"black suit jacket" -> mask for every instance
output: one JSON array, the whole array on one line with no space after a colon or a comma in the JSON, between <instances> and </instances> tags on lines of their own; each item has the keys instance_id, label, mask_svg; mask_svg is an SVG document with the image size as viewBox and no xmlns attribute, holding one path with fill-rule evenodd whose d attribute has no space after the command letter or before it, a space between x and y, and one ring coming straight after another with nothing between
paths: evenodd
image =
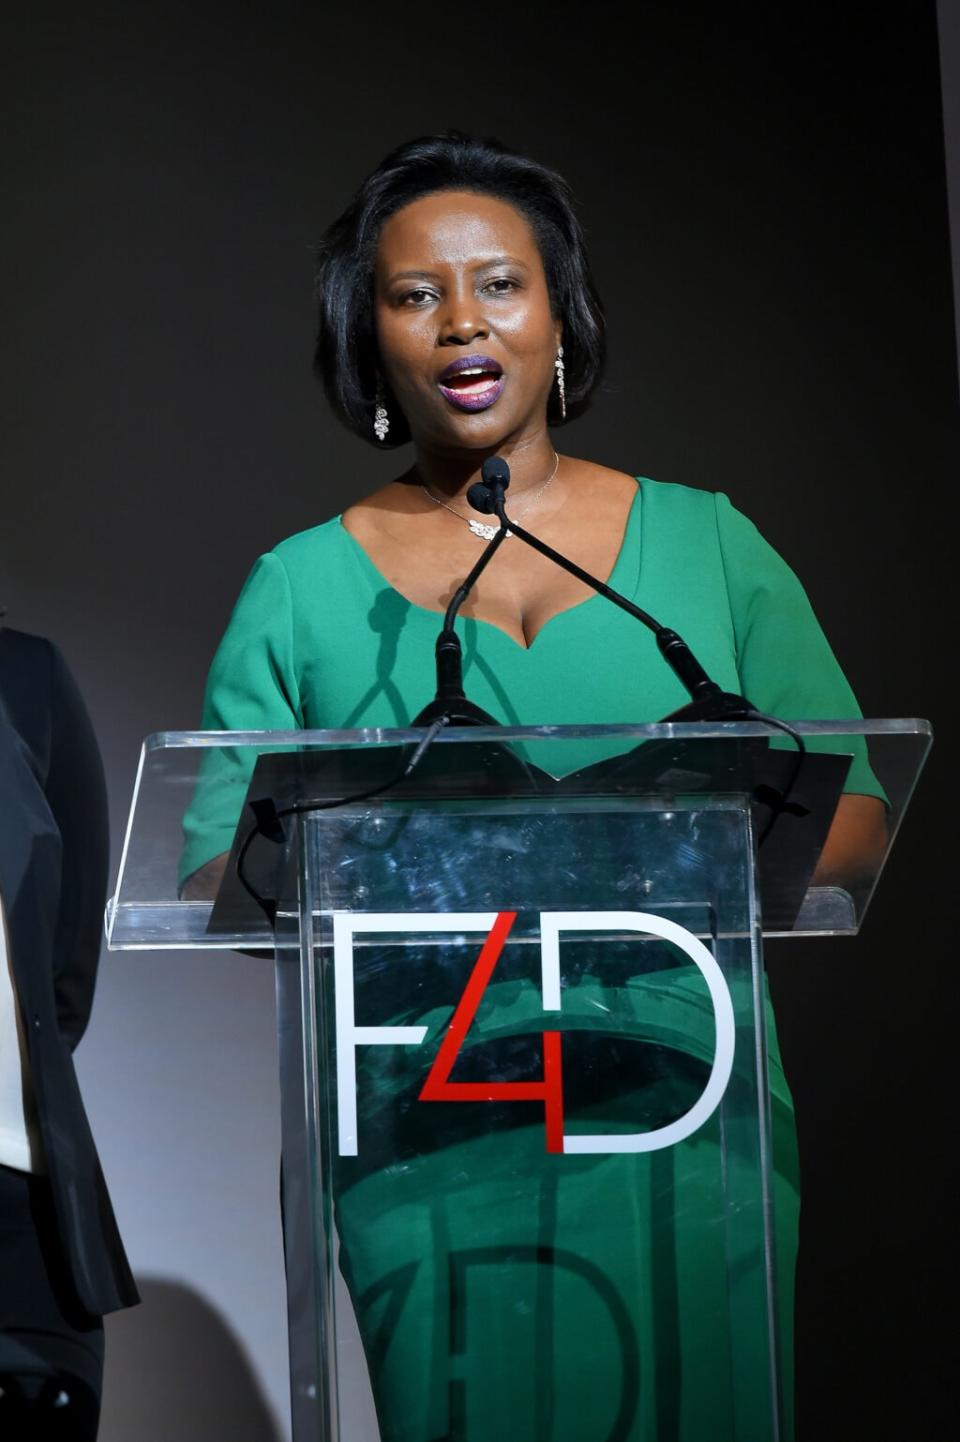
<instances>
[{"instance_id":1,"label":"black suit jacket","mask_svg":"<svg viewBox=\"0 0 960 1442\"><path fill-rule=\"evenodd\" d=\"M99 750L84 703L59 651L48 640L0 628L0 880L6 912L12 965L27 1044L32 1085L61 1240L79 1300L89 1312L98 1315L136 1303L139 1299L118 1231L78 1085L72 1055L90 1017L100 951L108 865L106 789Z\"/></svg>"}]
</instances>

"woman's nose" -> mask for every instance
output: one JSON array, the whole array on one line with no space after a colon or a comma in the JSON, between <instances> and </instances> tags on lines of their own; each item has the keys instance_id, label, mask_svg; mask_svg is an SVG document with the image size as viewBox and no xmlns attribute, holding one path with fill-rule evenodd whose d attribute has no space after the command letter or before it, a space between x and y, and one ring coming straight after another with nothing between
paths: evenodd
<instances>
[{"instance_id":1,"label":"woman's nose","mask_svg":"<svg viewBox=\"0 0 960 1442\"><path fill-rule=\"evenodd\" d=\"M486 336L490 331L480 303L475 295L450 296L442 321L440 337L441 344L468 344L474 340Z\"/></svg>"}]
</instances>

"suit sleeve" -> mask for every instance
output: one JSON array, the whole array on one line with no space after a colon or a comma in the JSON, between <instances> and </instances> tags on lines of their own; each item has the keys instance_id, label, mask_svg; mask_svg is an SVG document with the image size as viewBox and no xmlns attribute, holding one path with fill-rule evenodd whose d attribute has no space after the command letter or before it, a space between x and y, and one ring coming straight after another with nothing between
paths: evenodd
<instances>
[{"instance_id":1,"label":"suit sleeve","mask_svg":"<svg viewBox=\"0 0 960 1442\"><path fill-rule=\"evenodd\" d=\"M92 1006L101 947L109 863L109 842L107 793L101 754L87 709L77 686L59 650L51 645L50 699L51 705L50 759L45 788L48 804L57 824L62 842L62 877L54 940L54 987L59 1028L73 1050L86 1030Z\"/></svg>"}]
</instances>

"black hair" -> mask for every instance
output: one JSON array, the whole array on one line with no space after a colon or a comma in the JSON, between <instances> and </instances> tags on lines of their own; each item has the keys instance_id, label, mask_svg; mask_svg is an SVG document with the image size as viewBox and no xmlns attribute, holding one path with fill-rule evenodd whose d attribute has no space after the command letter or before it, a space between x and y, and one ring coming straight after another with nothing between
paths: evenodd
<instances>
[{"instance_id":1,"label":"black hair","mask_svg":"<svg viewBox=\"0 0 960 1442\"><path fill-rule=\"evenodd\" d=\"M374 443L373 420L378 372L378 356L374 322L373 281L376 249L383 226L390 216L418 198L448 189L485 194L512 204L529 221L541 254L553 313L561 321L567 421L584 411L601 375L605 358L604 313L591 276L582 231L567 182L553 170L509 150L498 141L450 133L411 140L391 152L364 181L347 209L328 229L318 248L317 287L319 322L314 367L335 413L351 430ZM389 445L400 445L411 438L406 421L396 404L390 406ZM553 386L548 407L549 423L560 424L559 399Z\"/></svg>"}]
</instances>

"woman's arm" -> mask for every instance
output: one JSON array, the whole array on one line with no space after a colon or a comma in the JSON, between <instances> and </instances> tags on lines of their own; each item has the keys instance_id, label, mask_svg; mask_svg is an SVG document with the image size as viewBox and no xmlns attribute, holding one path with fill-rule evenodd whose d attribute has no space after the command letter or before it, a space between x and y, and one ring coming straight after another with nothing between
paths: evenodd
<instances>
[{"instance_id":1,"label":"woman's arm","mask_svg":"<svg viewBox=\"0 0 960 1442\"><path fill-rule=\"evenodd\" d=\"M815 886L838 885L848 888L873 880L885 855L889 840L886 806L878 797L848 793L841 797L811 883Z\"/></svg>"},{"instance_id":2,"label":"woman's arm","mask_svg":"<svg viewBox=\"0 0 960 1442\"><path fill-rule=\"evenodd\" d=\"M215 900L221 886L230 852L224 851L193 872L183 883L180 889L180 899L191 901L202 900Z\"/></svg>"},{"instance_id":3,"label":"woman's arm","mask_svg":"<svg viewBox=\"0 0 960 1442\"><path fill-rule=\"evenodd\" d=\"M252 732L301 729L304 724L293 657L292 603L288 578L282 562L271 552L258 559L239 597L213 661L207 681L202 724L204 730ZM183 818L184 842L178 873L178 894L185 899L211 899L218 890L257 754L255 748L225 746L204 749L195 791Z\"/></svg>"},{"instance_id":4,"label":"woman's arm","mask_svg":"<svg viewBox=\"0 0 960 1442\"><path fill-rule=\"evenodd\" d=\"M856 718L860 715L859 705L820 627L803 587L787 564L760 535L754 525L733 508L725 497L717 496L717 521L736 641L738 670L744 694L763 712L790 720ZM866 742L862 736L825 734L805 737L808 750L848 752L852 758L843 793L813 878L813 885L859 886L874 879L888 844L887 808L881 787L871 769Z\"/></svg>"}]
</instances>

